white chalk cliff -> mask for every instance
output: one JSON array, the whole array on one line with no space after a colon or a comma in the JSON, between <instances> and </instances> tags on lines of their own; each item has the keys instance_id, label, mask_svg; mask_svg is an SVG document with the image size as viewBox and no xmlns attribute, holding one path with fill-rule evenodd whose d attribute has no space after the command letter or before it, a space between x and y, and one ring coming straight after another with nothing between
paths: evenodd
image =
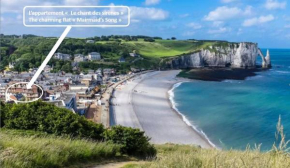
<instances>
[{"instance_id":1,"label":"white chalk cliff","mask_svg":"<svg viewBox=\"0 0 290 168\"><path fill-rule=\"evenodd\" d=\"M218 46L211 46L210 48L206 49L190 54L186 54L175 58L170 61L171 68L187 68L210 67L222 67L245 68L252 68L256 67L257 56L261 56L263 62L262 64L263 68L267 68L271 66L270 55L268 50L266 58L264 56L258 47L257 43L248 43L244 42L242 43L228 43L228 45Z\"/></svg>"}]
</instances>

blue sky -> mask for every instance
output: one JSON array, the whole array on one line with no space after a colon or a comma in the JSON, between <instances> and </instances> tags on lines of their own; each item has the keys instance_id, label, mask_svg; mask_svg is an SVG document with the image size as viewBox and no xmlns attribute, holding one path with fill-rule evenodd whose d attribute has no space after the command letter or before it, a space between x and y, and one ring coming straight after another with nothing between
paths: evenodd
<instances>
[{"instance_id":1,"label":"blue sky","mask_svg":"<svg viewBox=\"0 0 290 168\"><path fill-rule=\"evenodd\" d=\"M290 48L290 7L289 0L181 0L108 0L27 0L23 1L15 0L2 0L1 3L1 33L8 34L33 34L45 36L59 36L65 28L28 28L22 25L22 10L24 6L33 5L94 5L125 5L131 7L131 23L129 27L125 28L73 28L68 36L73 37L87 37L116 34L125 35L140 35L159 36L166 38L174 36L180 39L216 39L240 42L241 41L257 42L261 48Z\"/></svg>"}]
</instances>

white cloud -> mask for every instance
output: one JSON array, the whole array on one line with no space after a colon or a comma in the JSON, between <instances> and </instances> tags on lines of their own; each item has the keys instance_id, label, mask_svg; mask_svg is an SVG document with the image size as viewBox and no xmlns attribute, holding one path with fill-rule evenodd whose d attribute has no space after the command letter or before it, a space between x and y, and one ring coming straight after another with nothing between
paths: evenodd
<instances>
[{"instance_id":1,"label":"white cloud","mask_svg":"<svg viewBox=\"0 0 290 168\"><path fill-rule=\"evenodd\" d=\"M213 27L220 27L225 23L222 21L214 21L213 23Z\"/></svg>"},{"instance_id":2,"label":"white cloud","mask_svg":"<svg viewBox=\"0 0 290 168\"><path fill-rule=\"evenodd\" d=\"M269 15L265 16L262 16L249 19L248 19L243 22L243 26L246 27L254 26L257 25L271 21L275 19L273 15Z\"/></svg>"},{"instance_id":3,"label":"white cloud","mask_svg":"<svg viewBox=\"0 0 290 168\"><path fill-rule=\"evenodd\" d=\"M238 0L221 0L222 3L230 3Z\"/></svg>"},{"instance_id":4,"label":"white cloud","mask_svg":"<svg viewBox=\"0 0 290 168\"><path fill-rule=\"evenodd\" d=\"M198 29L202 28L202 25L201 24L192 22L192 23L187 24L186 26L194 29Z\"/></svg>"},{"instance_id":5,"label":"white cloud","mask_svg":"<svg viewBox=\"0 0 290 168\"><path fill-rule=\"evenodd\" d=\"M245 15L252 15L253 13L252 9L254 8L251 6L247 6L244 12Z\"/></svg>"},{"instance_id":6,"label":"white cloud","mask_svg":"<svg viewBox=\"0 0 290 168\"><path fill-rule=\"evenodd\" d=\"M267 0L265 6L265 8L269 10L280 9L285 9L287 4L287 3L286 1L282 2L280 2L276 0Z\"/></svg>"},{"instance_id":7,"label":"white cloud","mask_svg":"<svg viewBox=\"0 0 290 168\"><path fill-rule=\"evenodd\" d=\"M189 14L183 14L179 15L180 18L184 18L189 16Z\"/></svg>"},{"instance_id":8,"label":"white cloud","mask_svg":"<svg viewBox=\"0 0 290 168\"><path fill-rule=\"evenodd\" d=\"M219 29L211 30L208 31L209 34L220 34L225 33L231 31L231 28L221 27Z\"/></svg>"},{"instance_id":9,"label":"white cloud","mask_svg":"<svg viewBox=\"0 0 290 168\"><path fill-rule=\"evenodd\" d=\"M22 13L24 6L49 6L55 4L47 1L31 0L20 1L18 0L3 0L5 1L1 1L1 7L2 11L0 12L7 13L7 12L14 13Z\"/></svg>"},{"instance_id":10,"label":"white cloud","mask_svg":"<svg viewBox=\"0 0 290 168\"><path fill-rule=\"evenodd\" d=\"M77 6L78 5L98 5L98 1L96 0L93 1L89 0L64 0L63 4L64 2L64 5L72 6L75 5Z\"/></svg>"},{"instance_id":11,"label":"white cloud","mask_svg":"<svg viewBox=\"0 0 290 168\"><path fill-rule=\"evenodd\" d=\"M187 31L183 33L182 32L182 36L191 36L195 35L195 32L193 31Z\"/></svg>"},{"instance_id":12,"label":"white cloud","mask_svg":"<svg viewBox=\"0 0 290 168\"><path fill-rule=\"evenodd\" d=\"M130 7L131 11L131 18L137 20L164 20L168 18L169 16L169 12L165 11L161 9L153 8L146 8L138 7L132 6L134 7Z\"/></svg>"},{"instance_id":13,"label":"white cloud","mask_svg":"<svg viewBox=\"0 0 290 168\"><path fill-rule=\"evenodd\" d=\"M149 6L150 5L154 5L159 4L161 0L146 0L145 3L145 5Z\"/></svg>"},{"instance_id":14,"label":"white cloud","mask_svg":"<svg viewBox=\"0 0 290 168\"><path fill-rule=\"evenodd\" d=\"M252 13L252 7L250 6L247 7L244 12L242 9L236 7L232 7L222 6L217 8L213 11L212 11L207 15L204 18L205 20L210 21L222 21L231 19L246 15L248 15Z\"/></svg>"},{"instance_id":15,"label":"white cloud","mask_svg":"<svg viewBox=\"0 0 290 168\"><path fill-rule=\"evenodd\" d=\"M241 35L243 32L242 28L239 28L237 34L237 35Z\"/></svg>"}]
</instances>

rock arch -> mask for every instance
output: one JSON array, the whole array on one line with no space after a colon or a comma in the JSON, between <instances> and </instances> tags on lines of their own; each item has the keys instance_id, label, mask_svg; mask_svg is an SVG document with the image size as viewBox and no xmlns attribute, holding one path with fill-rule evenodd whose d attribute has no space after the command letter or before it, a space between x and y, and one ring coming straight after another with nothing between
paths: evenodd
<instances>
[{"instance_id":1,"label":"rock arch","mask_svg":"<svg viewBox=\"0 0 290 168\"><path fill-rule=\"evenodd\" d=\"M267 50L267 54L268 55L264 56L260 49L258 49L258 57L259 55L262 59L262 66L263 68L267 68L271 67L271 63L269 50Z\"/></svg>"}]
</instances>

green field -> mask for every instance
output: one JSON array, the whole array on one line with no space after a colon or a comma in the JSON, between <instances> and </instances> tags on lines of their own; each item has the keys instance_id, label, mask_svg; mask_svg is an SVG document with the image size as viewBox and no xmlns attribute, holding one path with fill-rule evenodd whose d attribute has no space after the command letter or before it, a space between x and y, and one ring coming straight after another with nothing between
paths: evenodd
<instances>
[{"instance_id":1,"label":"green field","mask_svg":"<svg viewBox=\"0 0 290 168\"><path fill-rule=\"evenodd\" d=\"M157 40L154 42L147 42L140 40L136 41L122 42L122 46L123 45L129 48L132 48L137 51L143 56L148 57L159 58L176 56L184 54L189 53L205 48L214 44L214 42L206 42L190 41L188 40L184 41L164 40Z\"/></svg>"}]
</instances>

